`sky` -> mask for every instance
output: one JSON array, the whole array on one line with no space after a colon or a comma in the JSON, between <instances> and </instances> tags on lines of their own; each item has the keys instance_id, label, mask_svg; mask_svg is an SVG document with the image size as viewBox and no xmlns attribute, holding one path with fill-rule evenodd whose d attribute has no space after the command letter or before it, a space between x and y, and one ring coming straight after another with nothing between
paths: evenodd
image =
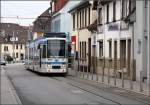
<instances>
[{"instance_id":1,"label":"sky","mask_svg":"<svg viewBox=\"0 0 150 105\"><path fill-rule=\"evenodd\" d=\"M15 23L19 24L23 26L26 26L33 25L33 23L35 19L36 18L46 10L50 5L50 0L44 1L40 0L42 1L1 1L1 17L16 17L14 18L1 18L1 22L6 23ZM19 19L21 18L35 18L33 19Z\"/></svg>"}]
</instances>

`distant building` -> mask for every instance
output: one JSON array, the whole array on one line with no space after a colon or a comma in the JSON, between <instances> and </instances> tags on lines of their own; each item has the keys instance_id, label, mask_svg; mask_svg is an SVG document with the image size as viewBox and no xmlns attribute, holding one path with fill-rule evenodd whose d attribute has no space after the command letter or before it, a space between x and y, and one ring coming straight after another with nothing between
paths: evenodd
<instances>
[{"instance_id":1,"label":"distant building","mask_svg":"<svg viewBox=\"0 0 150 105\"><path fill-rule=\"evenodd\" d=\"M34 24L33 27L33 39L37 39L35 38L42 36L44 32L51 32L51 7L50 7L46 10L39 16L37 18L33 23Z\"/></svg>"},{"instance_id":2,"label":"distant building","mask_svg":"<svg viewBox=\"0 0 150 105\"><path fill-rule=\"evenodd\" d=\"M29 27L23 26L17 25L19 24L9 23L0 23L0 28L1 26L0 33L1 31L0 36L0 55L2 60L6 59L6 58L8 55L12 57L13 59L14 57L14 61L20 61L24 59L25 57L25 44L28 39L29 33Z\"/></svg>"}]
</instances>

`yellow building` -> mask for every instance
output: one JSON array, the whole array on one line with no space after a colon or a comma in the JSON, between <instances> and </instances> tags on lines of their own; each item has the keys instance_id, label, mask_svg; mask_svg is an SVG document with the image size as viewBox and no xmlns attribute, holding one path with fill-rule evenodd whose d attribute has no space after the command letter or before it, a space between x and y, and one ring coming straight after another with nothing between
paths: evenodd
<instances>
[{"instance_id":1,"label":"yellow building","mask_svg":"<svg viewBox=\"0 0 150 105\"><path fill-rule=\"evenodd\" d=\"M72 17L72 25L73 27L72 34L70 35L74 36L75 34L76 38L76 49L74 50L78 51L79 55L80 63L80 68L83 69L84 67L85 71L88 67L89 69L91 65L91 32L86 28L89 26L96 20L97 11L95 10L93 10L93 1L81 1L79 4L72 8L69 12L71 13ZM73 42L72 44L74 44Z\"/></svg>"},{"instance_id":2,"label":"yellow building","mask_svg":"<svg viewBox=\"0 0 150 105\"><path fill-rule=\"evenodd\" d=\"M0 35L0 56L1 60L7 60L5 59L9 56L12 57L15 62L19 62L25 59L25 46L26 42L29 37L32 38L28 35L30 35L29 27L21 26L17 24L11 23L1 23L0 26L1 24Z\"/></svg>"},{"instance_id":3,"label":"yellow building","mask_svg":"<svg viewBox=\"0 0 150 105\"><path fill-rule=\"evenodd\" d=\"M24 59L25 57L25 44L14 44L14 45L11 43L5 43L1 44L1 59L4 60L8 55L12 57L13 59L14 57L14 61L18 62Z\"/></svg>"}]
</instances>

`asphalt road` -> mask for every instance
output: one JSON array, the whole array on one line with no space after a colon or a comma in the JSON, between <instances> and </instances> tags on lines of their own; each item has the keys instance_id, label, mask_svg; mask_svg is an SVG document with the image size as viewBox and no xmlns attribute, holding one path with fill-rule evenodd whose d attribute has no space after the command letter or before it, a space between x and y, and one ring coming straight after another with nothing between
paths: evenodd
<instances>
[{"instance_id":1,"label":"asphalt road","mask_svg":"<svg viewBox=\"0 0 150 105\"><path fill-rule=\"evenodd\" d=\"M127 97L122 97L118 95L103 91L104 90L95 89L95 88L79 82L68 78L69 77L63 77L56 75L54 76L50 75L44 76L24 69L24 66L20 64L12 64L6 66L7 75L11 81L23 105L48 104L90 104L94 105L102 104L100 105L106 104L123 105L128 104L141 105L145 105L145 103L143 103L138 100L134 100Z\"/></svg>"}]
</instances>

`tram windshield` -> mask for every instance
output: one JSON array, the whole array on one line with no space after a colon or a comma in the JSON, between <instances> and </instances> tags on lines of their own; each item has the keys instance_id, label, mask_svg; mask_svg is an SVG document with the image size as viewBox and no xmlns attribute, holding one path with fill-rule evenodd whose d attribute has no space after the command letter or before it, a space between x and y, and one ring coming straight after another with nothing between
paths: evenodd
<instances>
[{"instance_id":1,"label":"tram windshield","mask_svg":"<svg viewBox=\"0 0 150 105\"><path fill-rule=\"evenodd\" d=\"M53 57L65 57L65 40L48 40L47 45L47 56L48 58Z\"/></svg>"}]
</instances>

